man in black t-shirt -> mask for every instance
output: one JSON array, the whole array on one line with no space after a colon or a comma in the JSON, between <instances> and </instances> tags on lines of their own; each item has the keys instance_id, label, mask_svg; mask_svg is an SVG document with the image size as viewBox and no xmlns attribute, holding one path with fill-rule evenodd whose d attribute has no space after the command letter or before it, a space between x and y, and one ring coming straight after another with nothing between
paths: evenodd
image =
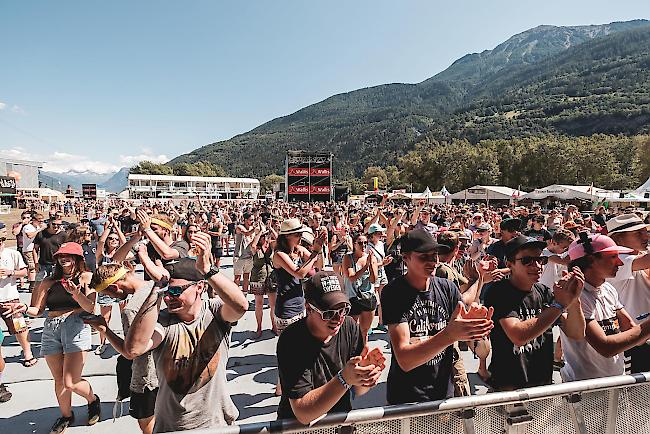
<instances>
[{"instance_id":1,"label":"man in black t-shirt","mask_svg":"<svg viewBox=\"0 0 650 434\"><path fill-rule=\"evenodd\" d=\"M585 321L582 311L579 298L585 278L577 268L562 278L553 290L539 283L543 266L549 258L541 255L546 243L524 236L518 236L505 244L507 265L511 272L510 279L500 281L493 284L485 299L485 305L494 308L494 329L491 335L492 357L489 369L491 374L490 384L497 390L501 391L548 384L552 383L553 363L553 339L552 326L558 323L565 333L574 339L584 339L585 329Z\"/></svg>"},{"instance_id":2,"label":"man in black t-shirt","mask_svg":"<svg viewBox=\"0 0 650 434\"><path fill-rule=\"evenodd\" d=\"M529 229L524 231L524 235L529 237L534 238L540 241L548 242L552 238L552 234L548 230L543 227L547 219L543 216L535 216L532 220L532 227Z\"/></svg>"},{"instance_id":3,"label":"man in black t-shirt","mask_svg":"<svg viewBox=\"0 0 650 434\"><path fill-rule=\"evenodd\" d=\"M53 273L54 265L55 261L54 254L65 241L66 235L62 228L62 220L50 220L46 229L38 233L34 239L34 246L38 251L38 263L36 279L37 284Z\"/></svg>"},{"instance_id":4,"label":"man in black t-shirt","mask_svg":"<svg viewBox=\"0 0 650 434\"><path fill-rule=\"evenodd\" d=\"M485 314L472 320L464 307L458 287L452 281L433 276L438 264L438 250L450 248L437 244L429 233L422 229L416 229L411 231L400 240L401 252L408 269L407 273L388 284L382 292L383 322L388 326L392 349L392 357L387 386L387 399L389 404L430 401L452 397L454 393L452 382L453 342L480 339L489 333L492 327L491 314L485 310ZM470 311L473 316L477 310L473 306Z\"/></svg>"},{"instance_id":5,"label":"man in black t-shirt","mask_svg":"<svg viewBox=\"0 0 650 434\"><path fill-rule=\"evenodd\" d=\"M369 353L365 350L359 326L348 314L350 310L349 300L342 290L337 276L332 272L320 271L303 284L307 303L307 317L289 326L280 336L277 347L278 366L282 395L278 410L278 419L295 418L302 423L307 424L329 412L345 412L351 410L351 397L350 390L353 386L356 397L363 394L376 384L384 368L383 357L377 348Z\"/></svg>"}]
</instances>

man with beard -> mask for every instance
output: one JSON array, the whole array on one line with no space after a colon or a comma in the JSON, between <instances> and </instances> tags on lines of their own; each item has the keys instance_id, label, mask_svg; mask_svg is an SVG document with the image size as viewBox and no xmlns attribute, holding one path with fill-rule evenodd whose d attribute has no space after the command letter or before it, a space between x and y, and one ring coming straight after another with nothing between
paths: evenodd
<instances>
[{"instance_id":1,"label":"man with beard","mask_svg":"<svg viewBox=\"0 0 650 434\"><path fill-rule=\"evenodd\" d=\"M238 416L238 411L226 390L226 368L232 323L238 321L248 309L248 303L244 295L233 282L219 273L220 269L212 265L210 235L198 232L191 239L199 253L196 260L187 258L168 262L165 267L169 275L169 286L162 292L167 308L158 313L159 300L158 291L152 290L134 319L125 340L125 351L135 358L153 349L159 384L155 410L155 432L163 432L231 425ZM206 285L206 281L214 289L218 297L203 301L201 297Z\"/></svg>"}]
</instances>

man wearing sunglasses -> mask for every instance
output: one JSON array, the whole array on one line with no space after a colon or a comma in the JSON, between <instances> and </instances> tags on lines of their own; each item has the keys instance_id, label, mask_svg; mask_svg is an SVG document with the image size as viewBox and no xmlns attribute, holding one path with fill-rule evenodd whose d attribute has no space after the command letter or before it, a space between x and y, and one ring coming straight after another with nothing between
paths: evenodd
<instances>
[{"instance_id":1,"label":"man wearing sunglasses","mask_svg":"<svg viewBox=\"0 0 650 434\"><path fill-rule=\"evenodd\" d=\"M364 341L357 323L348 315L351 307L348 298L341 288L337 275L329 271L319 271L303 284L307 306L307 316L286 328L279 338L277 348L278 366L282 395L278 410L279 419L295 418L305 425L330 412L346 412L351 410L351 397L363 394L376 385L384 368L383 356L379 354L379 359L371 359L376 350L369 354L364 348Z\"/></svg>"},{"instance_id":2,"label":"man wearing sunglasses","mask_svg":"<svg viewBox=\"0 0 650 434\"><path fill-rule=\"evenodd\" d=\"M155 409L155 432L164 432L232 425L239 414L226 389L226 368L232 324L240 319L248 308L248 302L243 294L231 280L219 273L219 268L212 265L211 240L209 234L200 232L193 235L191 239L197 250L197 260L186 258L166 263L165 268L169 276L169 284L161 298L158 291L152 290L135 317L125 339L124 350L133 358L152 350L159 381L159 388ZM202 295L206 288L206 282L216 291L217 297L203 300ZM159 298L164 299L167 308L158 312Z\"/></svg>"},{"instance_id":3,"label":"man wearing sunglasses","mask_svg":"<svg viewBox=\"0 0 650 434\"><path fill-rule=\"evenodd\" d=\"M566 335L577 340L584 339L585 329L585 321L579 299L585 279L579 270L567 274L551 289L539 282L543 267L548 261L548 257L541 254L547 243L524 236L517 236L504 245L507 265L510 270L510 279L504 279L493 284L486 296L485 305L494 308L494 329L491 335L492 349L492 357L489 369L491 376L489 383L495 390L502 391L549 384L552 382L553 366L553 325L558 324Z\"/></svg>"},{"instance_id":4,"label":"man wearing sunglasses","mask_svg":"<svg viewBox=\"0 0 650 434\"><path fill-rule=\"evenodd\" d=\"M36 279L36 286L47 277L51 276L53 272L55 263L54 254L66 240L66 234L62 227L62 220L51 219L47 225L46 229L39 232L34 239L34 248L37 254L38 259L38 263Z\"/></svg>"}]
</instances>

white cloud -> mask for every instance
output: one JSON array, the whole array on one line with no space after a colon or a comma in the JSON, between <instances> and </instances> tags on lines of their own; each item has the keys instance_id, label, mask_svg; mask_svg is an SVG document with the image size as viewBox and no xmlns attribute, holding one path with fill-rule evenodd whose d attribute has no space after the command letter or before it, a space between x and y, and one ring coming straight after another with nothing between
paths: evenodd
<instances>
[{"instance_id":1,"label":"white cloud","mask_svg":"<svg viewBox=\"0 0 650 434\"><path fill-rule=\"evenodd\" d=\"M148 160L158 163L168 162L169 158L165 155L154 155L145 148L140 155L119 155L116 162L95 160L87 156L56 151L50 154L39 154L27 151L21 147L15 147L10 149L4 149L0 150L0 154L11 158L31 160L39 161L43 162L43 170L52 172L61 173L72 171L82 172L87 171L103 174L115 172L119 170L123 167L130 167L144 160Z\"/></svg>"},{"instance_id":2,"label":"white cloud","mask_svg":"<svg viewBox=\"0 0 650 434\"><path fill-rule=\"evenodd\" d=\"M11 109L12 112L14 113L23 115L26 114L25 110L21 107L17 105L14 104Z\"/></svg>"},{"instance_id":3,"label":"white cloud","mask_svg":"<svg viewBox=\"0 0 650 434\"><path fill-rule=\"evenodd\" d=\"M6 103L0 102L0 110L4 110L6 107Z\"/></svg>"}]
</instances>

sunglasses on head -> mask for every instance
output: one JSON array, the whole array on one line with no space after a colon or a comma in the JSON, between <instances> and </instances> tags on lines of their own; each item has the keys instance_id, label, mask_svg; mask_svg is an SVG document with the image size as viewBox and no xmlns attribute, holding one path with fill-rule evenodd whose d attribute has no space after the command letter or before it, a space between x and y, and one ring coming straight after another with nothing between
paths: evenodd
<instances>
[{"instance_id":1,"label":"sunglasses on head","mask_svg":"<svg viewBox=\"0 0 650 434\"><path fill-rule=\"evenodd\" d=\"M185 290L194 285L198 283L199 282L191 282L189 283L184 285L178 286L168 286L165 291L164 290L165 295L176 297L179 297Z\"/></svg>"},{"instance_id":2,"label":"sunglasses on head","mask_svg":"<svg viewBox=\"0 0 650 434\"><path fill-rule=\"evenodd\" d=\"M538 263L541 265L546 265L548 262L549 258L545 256L524 256L520 258L516 258L515 261L521 261L522 264L527 266L533 263L534 262Z\"/></svg>"},{"instance_id":3,"label":"sunglasses on head","mask_svg":"<svg viewBox=\"0 0 650 434\"><path fill-rule=\"evenodd\" d=\"M335 318L339 318L347 316L351 310L351 306L347 305L340 309L325 310L321 310L309 303L309 305L312 309L319 313L323 321L329 321Z\"/></svg>"}]
</instances>

